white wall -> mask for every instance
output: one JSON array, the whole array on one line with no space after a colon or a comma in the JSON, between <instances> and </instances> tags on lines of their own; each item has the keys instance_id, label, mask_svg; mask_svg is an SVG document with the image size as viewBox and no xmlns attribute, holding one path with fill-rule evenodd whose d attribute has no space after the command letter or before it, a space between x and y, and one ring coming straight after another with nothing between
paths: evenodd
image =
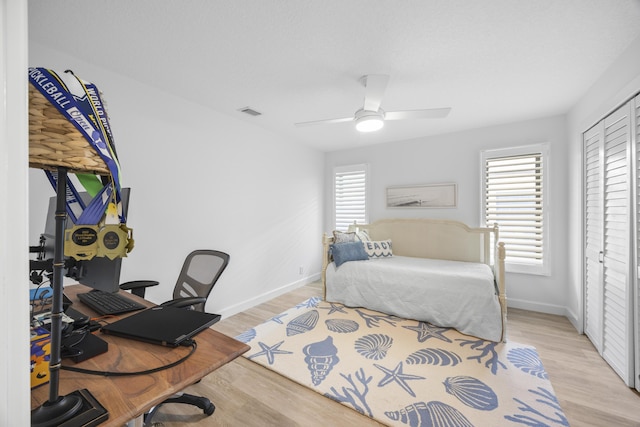
<instances>
[{"instance_id":1,"label":"white wall","mask_svg":"<svg viewBox=\"0 0 640 427\"><path fill-rule=\"evenodd\" d=\"M546 200L549 215L551 276L543 276L506 273L508 306L559 314L574 315L566 312L567 215L566 142L567 138L564 116L551 117L407 141L376 145L357 149L328 153L325 166L325 231L332 231L332 170L333 166L367 162L370 166L371 185L370 190L370 220L394 217L422 217L455 219L472 226L479 226L481 205L480 170L480 150L518 146L545 142L549 143L550 159L548 174L550 183ZM458 187L458 208L446 209L386 208L385 193L387 186L437 183L456 182Z\"/></svg>"},{"instance_id":2,"label":"white wall","mask_svg":"<svg viewBox=\"0 0 640 427\"><path fill-rule=\"evenodd\" d=\"M229 315L319 277L321 249L324 153L287 141L261 128L176 97L157 89L36 44L30 44L29 65L46 67L61 71L70 68L80 77L96 84L104 94L122 170L122 184L132 188L128 225L134 230L135 249L123 262L121 281L140 279L159 279L161 286L148 290L148 299L158 303L169 299L184 257L193 249L210 248L225 251L231 255L230 264L217 285L207 306L208 311ZM47 199L54 194L42 171L32 170L30 190L30 240L35 244L44 226ZM195 78L194 73L185 72L184 78Z\"/></svg>"},{"instance_id":3,"label":"white wall","mask_svg":"<svg viewBox=\"0 0 640 427\"><path fill-rule=\"evenodd\" d=\"M570 136L568 150L569 207L568 213L570 226L569 233L570 267L568 271L568 301L572 312L579 313L578 321L574 324L581 332L583 327L583 246L583 219L582 210L583 206L582 189L582 133L591 127L632 96L640 91L640 37L635 40L595 83L591 88L573 108L568 115L568 130Z\"/></svg>"}]
</instances>

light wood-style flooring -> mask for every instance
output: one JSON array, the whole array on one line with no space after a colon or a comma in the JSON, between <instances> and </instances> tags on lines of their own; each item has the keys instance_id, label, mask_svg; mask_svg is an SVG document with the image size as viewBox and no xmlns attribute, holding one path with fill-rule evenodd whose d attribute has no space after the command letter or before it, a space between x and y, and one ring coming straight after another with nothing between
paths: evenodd
<instances>
[{"instance_id":1,"label":"light wood-style flooring","mask_svg":"<svg viewBox=\"0 0 640 427\"><path fill-rule=\"evenodd\" d=\"M174 404L162 406L153 420L167 427L190 426L239 426L243 427L286 426L322 427L329 426L380 426L380 424L240 356L236 361L217 370L185 392L209 397L218 408L211 417L206 417L197 408ZM508 340L535 346L543 362L562 407L572 427L640 427L640 394L627 387L596 351L586 336L578 334L565 317L510 308L508 315ZM315 282L219 322L214 328L230 336L236 336L248 329L261 323L312 296L321 296L321 283Z\"/></svg>"}]
</instances>

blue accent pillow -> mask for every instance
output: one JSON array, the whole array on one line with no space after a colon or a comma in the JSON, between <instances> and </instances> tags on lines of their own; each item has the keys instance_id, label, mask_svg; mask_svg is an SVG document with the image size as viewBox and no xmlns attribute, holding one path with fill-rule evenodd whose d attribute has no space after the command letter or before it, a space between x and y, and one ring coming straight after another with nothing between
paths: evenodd
<instances>
[{"instance_id":1,"label":"blue accent pillow","mask_svg":"<svg viewBox=\"0 0 640 427\"><path fill-rule=\"evenodd\" d=\"M356 242L337 243L330 246L331 250L336 267L338 267L344 263L349 261L364 260L368 260L369 256L365 250L362 241L358 241Z\"/></svg>"}]
</instances>

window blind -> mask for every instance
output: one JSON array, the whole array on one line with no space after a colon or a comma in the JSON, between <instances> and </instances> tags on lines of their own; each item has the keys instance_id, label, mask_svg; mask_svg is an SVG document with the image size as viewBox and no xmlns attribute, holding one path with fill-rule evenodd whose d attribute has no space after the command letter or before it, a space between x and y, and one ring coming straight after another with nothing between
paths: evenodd
<instances>
[{"instance_id":1,"label":"window blind","mask_svg":"<svg viewBox=\"0 0 640 427\"><path fill-rule=\"evenodd\" d=\"M351 223L366 223L368 219L366 204L367 165L355 165L355 166L336 168L334 174L335 230L346 231Z\"/></svg>"},{"instance_id":2,"label":"window blind","mask_svg":"<svg viewBox=\"0 0 640 427\"><path fill-rule=\"evenodd\" d=\"M496 222L499 226L499 238L505 244L506 254L506 262L539 265L543 265L544 245L544 238L543 158L542 153L529 154L490 158L485 158L485 220L487 226L491 226Z\"/></svg>"}]
</instances>

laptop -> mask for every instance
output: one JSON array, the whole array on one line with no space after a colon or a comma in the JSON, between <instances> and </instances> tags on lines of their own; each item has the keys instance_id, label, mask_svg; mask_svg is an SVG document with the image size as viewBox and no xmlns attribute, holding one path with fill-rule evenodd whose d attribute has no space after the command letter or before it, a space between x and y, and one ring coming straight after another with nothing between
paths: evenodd
<instances>
[{"instance_id":1,"label":"laptop","mask_svg":"<svg viewBox=\"0 0 640 427\"><path fill-rule=\"evenodd\" d=\"M167 306L156 306L137 313L109 324L100 328L103 333L165 346L176 347L197 334L220 320L221 315Z\"/></svg>"}]
</instances>

